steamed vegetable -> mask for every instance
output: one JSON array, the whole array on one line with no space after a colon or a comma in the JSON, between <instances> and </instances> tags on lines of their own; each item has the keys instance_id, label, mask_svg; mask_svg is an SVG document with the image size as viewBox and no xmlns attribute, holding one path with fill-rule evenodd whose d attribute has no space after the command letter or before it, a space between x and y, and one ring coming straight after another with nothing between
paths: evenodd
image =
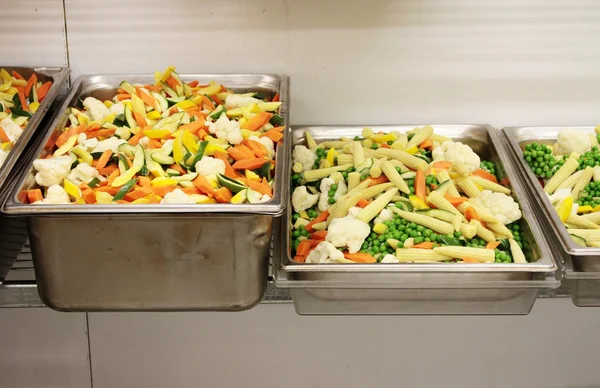
<instances>
[{"instance_id":1,"label":"steamed vegetable","mask_svg":"<svg viewBox=\"0 0 600 388\"><path fill-rule=\"evenodd\" d=\"M52 85L52 81L44 82L38 81L37 75L34 73L26 80L18 72L14 71L10 74L4 69L0 69L0 166L3 164L29 122L30 119L39 108L46 96Z\"/></svg>"},{"instance_id":2,"label":"steamed vegetable","mask_svg":"<svg viewBox=\"0 0 600 388\"><path fill-rule=\"evenodd\" d=\"M282 117L278 114L281 104L278 95L268 98L254 92L238 94L222 85L212 82L201 86L198 81L183 82L172 66L155 75L155 84L133 84L123 80L113 100L101 101L93 97L86 97L79 106L70 108L68 124L56 139L53 153L47 158L34 161L35 179L40 188L33 189L27 196L29 203L37 204L56 203L49 187L62 186L68 198L61 194L61 203L82 204L124 203L129 204L168 203L190 204L219 203L259 203L271 200L275 162L275 149L283 134ZM304 207L306 199L299 198ZM308 205L313 203L308 196Z\"/></svg>"},{"instance_id":3,"label":"steamed vegetable","mask_svg":"<svg viewBox=\"0 0 600 388\"><path fill-rule=\"evenodd\" d=\"M295 261L309 263L398 263L463 262L467 263L512 262L523 262L521 255L507 240L511 238L526 258L530 254L529 243L521 237L519 221L522 216L519 206L505 182L497 176L498 170L492 161L481 161L469 146L435 134L431 125L404 134L399 132L377 133L368 128L364 128L361 136L317 143L310 132L305 133L306 144L296 146L293 152L292 199L292 251Z\"/></svg>"},{"instance_id":4,"label":"steamed vegetable","mask_svg":"<svg viewBox=\"0 0 600 388\"><path fill-rule=\"evenodd\" d=\"M600 126L593 132L585 132L566 129L559 132L556 143L552 146L533 143L526 146L523 152L524 158L536 176L538 176L550 201L575 243L584 246L594 247L600 245L600 238L591 233L584 238L579 231L600 229L600 195L600 150L597 145L600 137Z\"/></svg>"}]
</instances>

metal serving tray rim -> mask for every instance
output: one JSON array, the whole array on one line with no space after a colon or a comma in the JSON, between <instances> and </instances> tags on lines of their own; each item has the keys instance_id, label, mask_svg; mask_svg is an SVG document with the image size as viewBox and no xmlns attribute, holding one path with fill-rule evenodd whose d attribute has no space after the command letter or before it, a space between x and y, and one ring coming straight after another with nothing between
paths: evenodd
<instances>
[{"instance_id":1,"label":"metal serving tray rim","mask_svg":"<svg viewBox=\"0 0 600 388\"><path fill-rule=\"evenodd\" d=\"M545 194L531 170L522 157L522 151L515 136L515 131L528 129L537 130L546 129L555 130L566 129L566 128L578 130L593 130L596 126L514 126L502 128L502 131L509 144L516 159L517 159L523 173L533 188L534 195L540 203L545 215L551 226L553 231L557 234L561 242L562 247L568 254L576 256L600 255L600 248L582 247L576 244L569 236L566 228L552 207Z\"/></svg>"},{"instance_id":2,"label":"metal serving tray rim","mask_svg":"<svg viewBox=\"0 0 600 388\"><path fill-rule=\"evenodd\" d=\"M4 186L6 182L12 180L8 176L13 169L30 140L38 128L49 109L51 105L58 95L60 89L67 79L70 69L64 67L42 66L4 66L0 65L0 68L17 68L30 70L37 74L41 74L53 79L53 83L51 88L36 112L32 116L22 134L16 142L14 147L9 153L5 161L0 168L0 185Z\"/></svg>"},{"instance_id":3,"label":"metal serving tray rim","mask_svg":"<svg viewBox=\"0 0 600 388\"><path fill-rule=\"evenodd\" d=\"M283 114L286 127L283 144L277 148L276 161L274 196L271 201L259 204L144 204L128 205L124 204L100 205L68 204L70 205L24 204L18 200L17 196L27 176L33 167L24 170L2 207L2 212L11 215L69 214L116 213L122 214L155 213L245 213L279 216L286 210L289 187L282 183L289 180L289 161L292 152L286 152L291 149L291 131L289 123L289 106L290 102L289 87L289 76L281 74L253 74L249 73L241 74L228 73L214 74L187 74L179 74L182 79L209 77L216 79L230 76L237 77L272 77L280 80L279 93L281 97ZM119 77L120 80L154 76L147 74L96 74L92 75L82 75L77 78L58 112L65 112L70 106L70 102L77 94L82 83L87 80L98 77ZM43 139L36 149L33 157L37 157L42 151L46 142L64 118L62 114L58 114L49 127Z\"/></svg>"},{"instance_id":4,"label":"metal serving tray rim","mask_svg":"<svg viewBox=\"0 0 600 388\"><path fill-rule=\"evenodd\" d=\"M281 251L279 256L283 259L287 258L288 263L278 260L280 268L283 272L342 273L401 273L412 272L443 273L472 273L541 272L548 273L556 271L558 267L546 244L539 227L533 215L527 195L520 195L519 201L523 214L527 216L528 224L541 252L541 258L538 262L523 264L472 264L468 263L460 264L441 263L437 264L414 264L408 263L386 264L315 264L293 263L288 255L289 239L290 212L288 211L281 221L281 238L274 240L282 242L275 247ZM448 127L477 127L485 129L489 135L491 144L498 144L495 148L506 174L509 178L514 190L525 194L518 176L512 166L496 130L492 126L483 124L456 124L450 125L438 124L436 125ZM361 125L293 125L291 130L296 131L314 128L365 128ZM416 127L424 124L411 125L407 124L389 125L365 125L371 128L398 128L411 126Z\"/></svg>"}]
</instances>

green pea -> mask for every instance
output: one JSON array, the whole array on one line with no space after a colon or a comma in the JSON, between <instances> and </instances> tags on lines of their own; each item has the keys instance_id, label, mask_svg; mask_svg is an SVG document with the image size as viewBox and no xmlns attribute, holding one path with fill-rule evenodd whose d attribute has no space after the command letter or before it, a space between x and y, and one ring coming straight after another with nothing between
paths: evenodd
<instances>
[{"instance_id":1,"label":"green pea","mask_svg":"<svg viewBox=\"0 0 600 388\"><path fill-rule=\"evenodd\" d=\"M377 143L373 143L371 146L371 149L375 150L379 148L379 145Z\"/></svg>"},{"instance_id":2,"label":"green pea","mask_svg":"<svg viewBox=\"0 0 600 388\"><path fill-rule=\"evenodd\" d=\"M380 250L378 246L373 246L372 250L374 254L375 253L379 253L379 249Z\"/></svg>"},{"instance_id":3,"label":"green pea","mask_svg":"<svg viewBox=\"0 0 600 388\"><path fill-rule=\"evenodd\" d=\"M400 240L404 242L405 241L410 237L405 233L406 234L402 234L401 237L401 239Z\"/></svg>"},{"instance_id":4,"label":"green pea","mask_svg":"<svg viewBox=\"0 0 600 388\"><path fill-rule=\"evenodd\" d=\"M460 231L455 231L454 233L454 237L457 238L461 237L461 235L462 235Z\"/></svg>"},{"instance_id":5,"label":"green pea","mask_svg":"<svg viewBox=\"0 0 600 388\"><path fill-rule=\"evenodd\" d=\"M333 197L335 194L335 190L331 189L328 191L328 196L331 197Z\"/></svg>"},{"instance_id":6,"label":"green pea","mask_svg":"<svg viewBox=\"0 0 600 388\"><path fill-rule=\"evenodd\" d=\"M297 221L298 217L299 219L299 214L295 213L292 215L292 220L295 221Z\"/></svg>"},{"instance_id":7,"label":"green pea","mask_svg":"<svg viewBox=\"0 0 600 388\"><path fill-rule=\"evenodd\" d=\"M304 236L308 237L310 234L310 233L305 229L301 231L301 234Z\"/></svg>"},{"instance_id":8,"label":"green pea","mask_svg":"<svg viewBox=\"0 0 600 388\"><path fill-rule=\"evenodd\" d=\"M422 243L424 239L422 238L424 237L415 237L414 239L414 243L417 244L418 244Z\"/></svg>"},{"instance_id":9,"label":"green pea","mask_svg":"<svg viewBox=\"0 0 600 388\"><path fill-rule=\"evenodd\" d=\"M329 198L328 201L329 204L335 204L336 200L333 198Z\"/></svg>"},{"instance_id":10,"label":"green pea","mask_svg":"<svg viewBox=\"0 0 600 388\"><path fill-rule=\"evenodd\" d=\"M380 242L384 242L386 240L385 236L381 235L383 236L379 236L378 239Z\"/></svg>"},{"instance_id":11,"label":"green pea","mask_svg":"<svg viewBox=\"0 0 600 388\"><path fill-rule=\"evenodd\" d=\"M299 230L295 230L292 234L294 238L296 238L300 237L301 233Z\"/></svg>"},{"instance_id":12,"label":"green pea","mask_svg":"<svg viewBox=\"0 0 600 388\"><path fill-rule=\"evenodd\" d=\"M303 230L305 229L304 225L299 225L298 230L302 231Z\"/></svg>"},{"instance_id":13,"label":"green pea","mask_svg":"<svg viewBox=\"0 0 600 388\"><path fill-rule=\"evenodd\" d=\"M402 235L400 231L397 230L393 232L393 238L397 240L401 240L400 239Z\"/></svg>"}]
</instances>

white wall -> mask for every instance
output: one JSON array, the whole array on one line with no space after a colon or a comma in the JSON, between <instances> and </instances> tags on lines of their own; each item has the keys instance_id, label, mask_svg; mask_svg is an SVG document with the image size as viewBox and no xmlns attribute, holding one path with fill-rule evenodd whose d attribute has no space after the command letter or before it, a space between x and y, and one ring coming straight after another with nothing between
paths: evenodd
<instances>
[{"instance_id":1,"label":"white wall","mask_svg":"<svg viewBox=\"0 0 600 388\"><path fill-rule=\"evenodd\" d=\"M228 1L182 0L161 1L65 0L69 58L74 76L92 73L147 73L174 64L183 72L283 72L292 76L292 116L294 124L377 123L489 123L497 126L541 124L597 124L600 120L600 2L592 0L368 0L232 0ZM387 386L511 387L578 388L600 386L600 369L594 365L599 345L600 309L579 309L565 299L539 301L528 317L297 317L290 305L262 306L242 314L89 314L93 387L206 387ZM91 385L84 314L59 314L44 310L1 310L0 315L0 387L79 387ZM65 65L67 57L62 0L1 1L2 64Z\"/></svg>"}]
</instances>

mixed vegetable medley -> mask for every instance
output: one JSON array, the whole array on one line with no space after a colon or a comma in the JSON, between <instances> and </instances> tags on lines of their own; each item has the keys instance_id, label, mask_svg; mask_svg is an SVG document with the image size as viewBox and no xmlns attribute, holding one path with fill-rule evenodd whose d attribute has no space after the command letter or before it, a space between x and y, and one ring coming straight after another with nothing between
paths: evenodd
<instances>
[{"instance_id":1,"label":"mixed vegetable medley","mask_svg":"<svg viewBox=\"0 0 600 388\"><path fill-rule=\"evenodd\" d=\"M34 73L27 79L14 70L11 75L4 69L0 69L0 166L4 163L9 153L12 149L26 127L33 114L38 110L41 103L45 98L49 91L52 85L51 81L44 82L38 81L37 75Z\"/></svg>"},{"instance_id":2,"label":"mixed vegetable medley","mask_svg":"<svg viewBox=\"0 0 600 388\"><path fill-rule=\"evenodd\" d=\"M600 125L591 133L568 129L560 131L553 146L533 142L525 146L523 153L525 160L539 180L551 202L575 243L583 246L600 247L600 151L599 147L600 135Z\"/></svg>"},{"instance_id":3,"label":"mixed vegetable medley","mask_svg":"<svg viewBox=\"0 0 600 388\"><path fill-rule=\"evenodd\" d=\"M317 144L309 131L305 132L306 145L298 145L293 149L292 206L292 254L296 262L313 263L420 263L443 262L466 263L527 263L530 258L530 246L521 229L522 212L504 181L499 181L497 165L490 161L484 161L467 145L436 134L430 125L406 132L375 133L366 127L360 136L324 142Z\"/></svg>"},{"instance_id":4,"label":"mixed vegetable medley","mask_svg":"<svg viewBox=\"0 0 600 388\"><path fill-rule=\"evenodd\" d=\"M274 162L276 145L283 139L283 119L279 114L281 103L277 94L273 98L257 93L238 94L215 82L200 86L199 81L183 82L172 66L163 73L156 72L154 84L142 85L122 81L114 99L103 102L93 97L86 97L78 108L71 108L68 125L56 139L53 152L45 158L34 160L35 180L40 187L27 191L27 202L34 204L142 204L163 203L194 204L217 203L260 203L269 201L272 197Z\"/></svg>"}]
</instances>

